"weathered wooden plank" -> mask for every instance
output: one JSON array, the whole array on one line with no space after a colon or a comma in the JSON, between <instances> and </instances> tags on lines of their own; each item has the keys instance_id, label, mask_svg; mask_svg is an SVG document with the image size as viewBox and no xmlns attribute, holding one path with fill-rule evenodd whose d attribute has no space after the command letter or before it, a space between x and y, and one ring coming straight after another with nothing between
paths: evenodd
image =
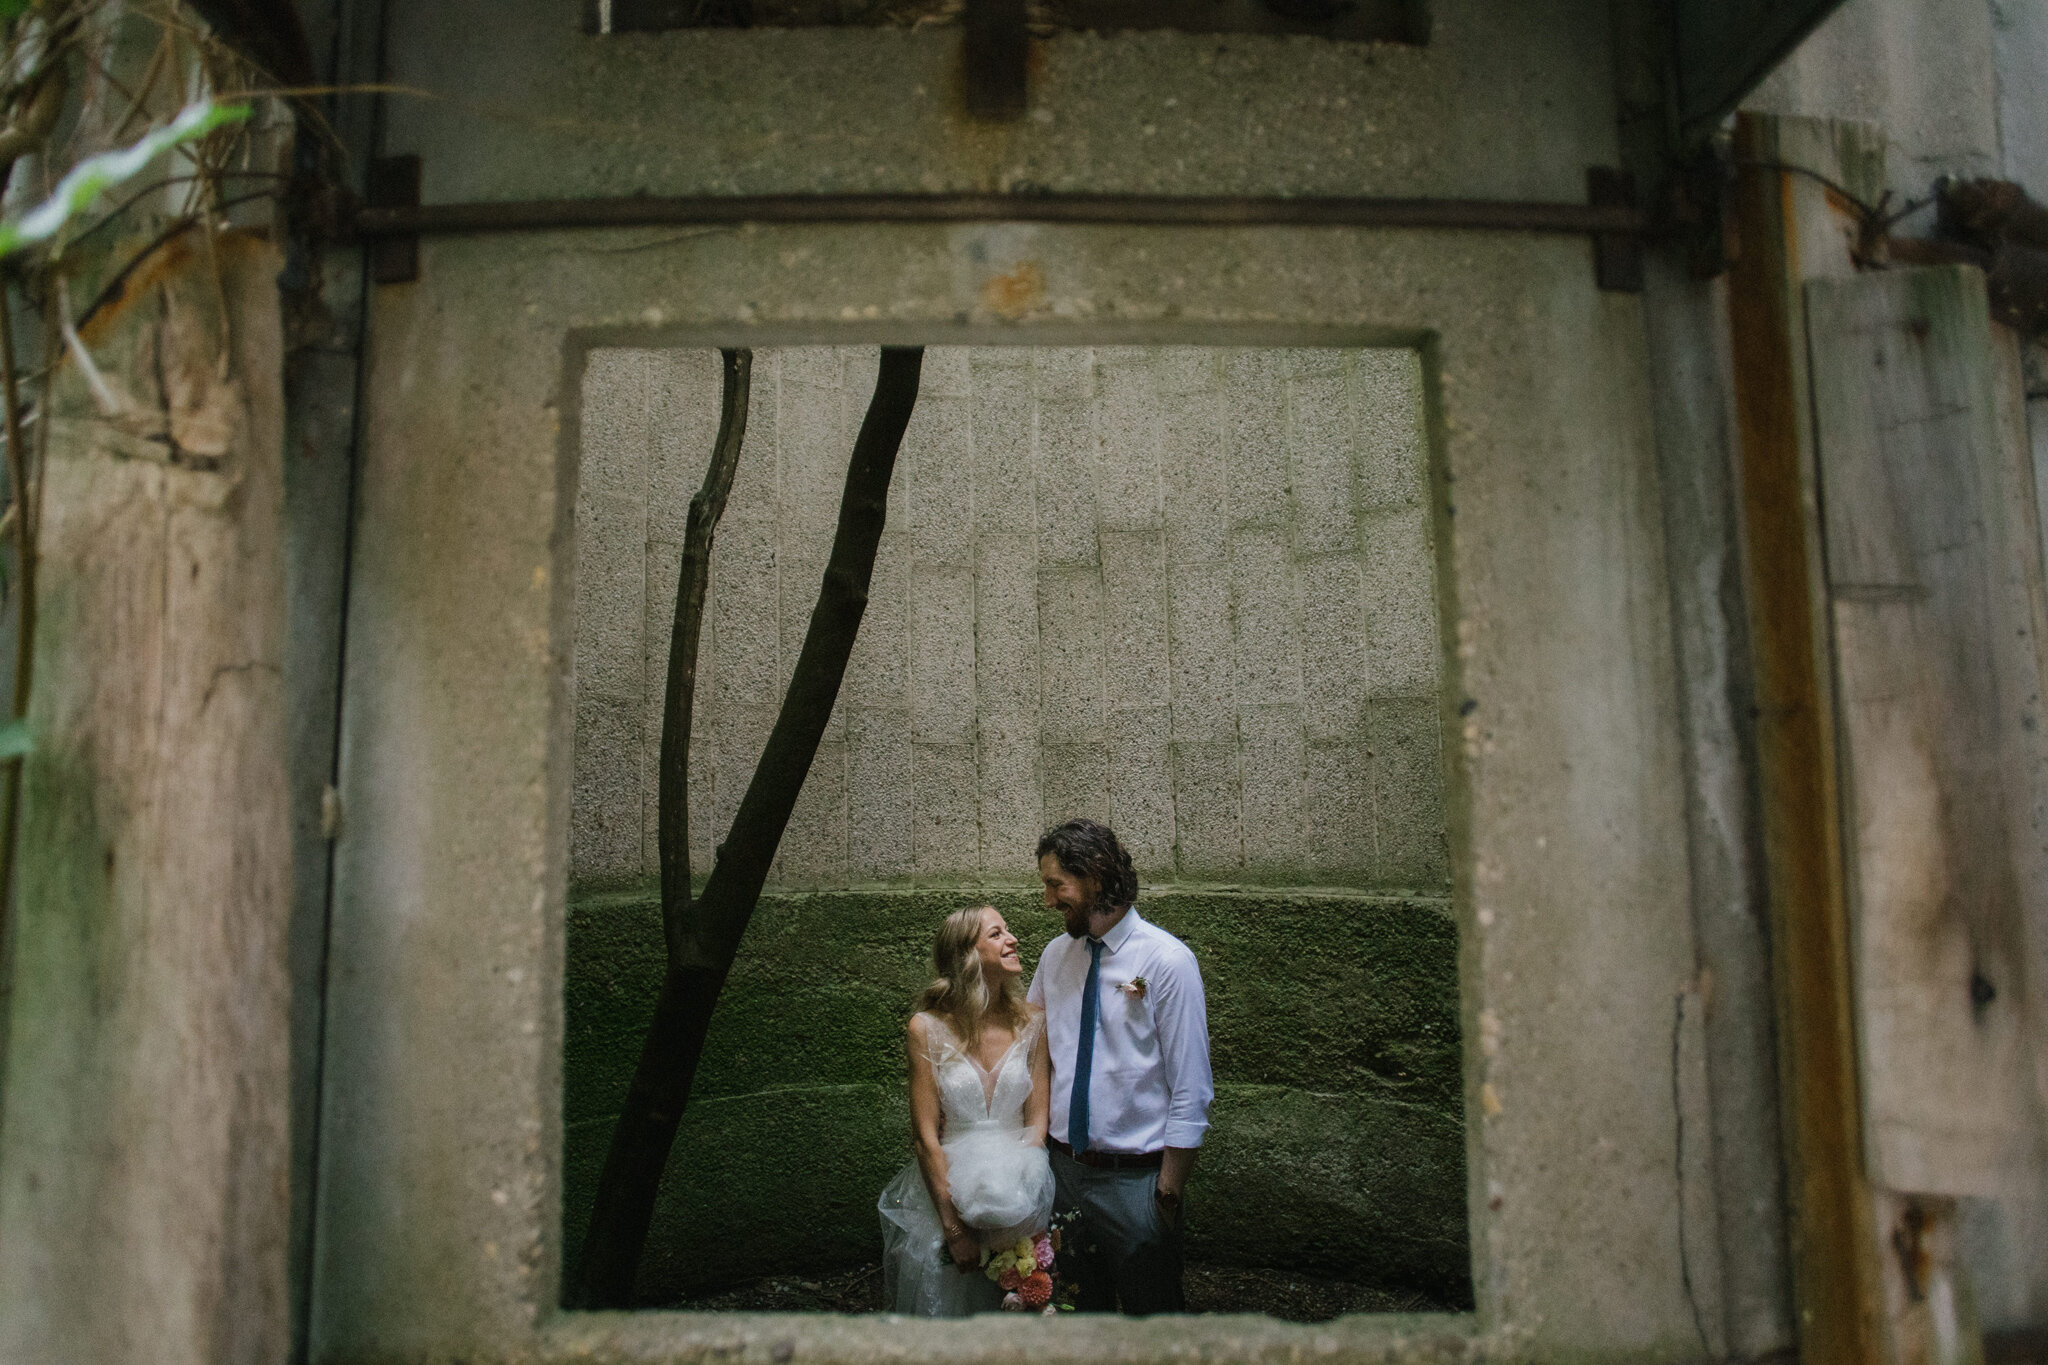
<instances>
[{"instance_id":1,"label":"weathered wooden plank","mask_svg":"<svg viewBox=\"0 0 2048 1365\"><path fill-rule=\"evenodd\" d=\"M94 341L123 410L101 416L72 370L58 398L46 477L36 683L30 711L38 746L25 765L18 966L0 1157L0 1360L204 1365L285 1360L287 1353L288 921L292 871L285 760L282 354L278 248L251 236L229 235L171 253L159 282Z\"/></svg>"},{"instance_id":2,"label":"weathered wooden plank","mask_svg":"<svg viewBox=\"0 0 2048 1365\"><path fill-rule=\"evenodd\" d=\"M2035 1136L2023 1005L2022 898L2032 894L2020 862L2027 807L2012 800L2038 752L2039 671L2029 645L2038 625L2029 594L2004 592L2007 565L2034 560L1994 418L1990 324L1981 274L1968 267L1935 267L1808 283L1807 314L1828 588L1834 635L1866 1161L1872 1181L1893 1191L1988 1196L2025 1177Z\"/></svg>"}]
</instances>

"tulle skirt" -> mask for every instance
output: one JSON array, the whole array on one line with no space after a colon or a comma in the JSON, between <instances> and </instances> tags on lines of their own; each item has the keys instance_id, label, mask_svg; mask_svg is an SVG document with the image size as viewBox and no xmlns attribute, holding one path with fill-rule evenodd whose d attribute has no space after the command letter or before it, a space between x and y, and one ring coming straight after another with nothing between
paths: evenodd
<instances>
[{"instance_id":1,"label":"tulle skirt","mask_svg":"<svg viewBox=\"0 0 2048 1365\"><path fill-rule=\"evenodd\" d=\"M878 1201L884 1245L885 1296L889 1312L928 1317L956 1317L1000 1309L1002 1291L977 1270L964 1272L955 1267L946 1251L937 1213L914 1158L891 1180ZM1054 1182L1044 1149L1027 1143L1021 1128L973 1128L944 1143L954 1207L986 1248L1006 1246L1048 1227L1054 1198Z\"/></svg>"}]
</instances>

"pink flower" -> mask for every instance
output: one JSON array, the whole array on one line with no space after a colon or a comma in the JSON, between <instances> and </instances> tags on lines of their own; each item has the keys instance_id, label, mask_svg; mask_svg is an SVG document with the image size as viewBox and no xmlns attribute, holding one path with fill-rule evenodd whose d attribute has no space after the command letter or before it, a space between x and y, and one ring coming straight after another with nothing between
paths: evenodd
<instances>
[{"instance_id":1,"label":"pink flower","mask_svg":"<svg viewBox=\"0 0 2048 1365\"><path fill-rule=\"evenodd\" d=\"M1146 995L1150 984L1144 976L1137 976L1119 986L1119 990L1135 999L1142 1000Z\"/></svg>"},{"instance_id":2,"label":"pink flower","mask_svg":"<svg viewBox=\"0 0 2048 1365\"><path fill-rule=\"evenodd\" d=\"M1008 1311L1021 1311L1023 1303L1019 1293L1013 1291L1004 1295L1001 1306Z\"/></svg>"},{"instance_id":3,"label":"pink flower","mask_svg":"<svg viewBox=\"0 0 2048 1365\"><path fill-rule=\"evenodd\" d=\"M1042 1308L1050 1302L1053 1288L1051 1278L1043 1271L1037 1271L1024 1280L1018 1292L1023 1303L1029 1308Z\"/></svg>"},{"instance_id":4,"label":"pink flower","mask_svg":"<svg viewBox=\"0 0 2048 1365\"><path fill-rule=\"evenodd\" d=\"M1001 1273L998 1279L998 1283L1001 1288L1011 1291L1017 1290L1023 1281L1023 1277L1014 1265L1005 1268Z\"/></svg>"},{"instance_id":5,"label":"pink flower","mask_svg":"<svg viewBox=\"0 0 2048 1365\"><path fill-rule=\"evenodd\" d=\"M1055 1253L1050 1237L1046 1234L1041 1233L1034 1240L1035 1263L1040 1270L1051 1270L1055 1260Z\"/></svg>"}]
</instances>

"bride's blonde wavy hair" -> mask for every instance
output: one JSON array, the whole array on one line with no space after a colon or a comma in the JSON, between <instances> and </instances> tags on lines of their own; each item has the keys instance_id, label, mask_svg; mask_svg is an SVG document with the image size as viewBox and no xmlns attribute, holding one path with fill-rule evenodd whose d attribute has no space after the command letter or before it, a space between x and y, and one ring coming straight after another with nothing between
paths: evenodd
<instances>
[{"instance_id":1,"label":"bride's blonde wavy hair","mask_svg":"<svg viewBox=\"0 0 2048 1365\"><path fill-rule=\"evenodd\" d=\"M944 920L936 936L933 951L934 980L920 993L916 1012L930 1012L941 1018L968 1049L974 1049L983 1030L992 1020L1017 1031L1030 1019L1021 976L1005 975L991 987L976 947L986 927L984 916L995 911L989 905L956 910Z\"/></svg>"}]
</instances>

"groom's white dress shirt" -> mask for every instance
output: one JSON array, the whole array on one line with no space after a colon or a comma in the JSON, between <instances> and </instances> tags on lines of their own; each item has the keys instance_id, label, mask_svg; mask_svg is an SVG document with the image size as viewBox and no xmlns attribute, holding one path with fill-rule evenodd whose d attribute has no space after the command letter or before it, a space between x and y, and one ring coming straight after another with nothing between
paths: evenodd
<instances>
[{"instance_id":1,"label":"groom's white dress shirt","mask_svg":"<svg viewBox=\"0 0 2048 1365\"><path fill-rule=\"evenodd\" d=\"M1148 1153L1168 1146L1190 1148L1201 1146L1213 1093L1204 989L1194 954L1174 936L1142 919L1134 905L1103 938L1098 984L1098 1020L1091 1061L1089 1095L1089 1149L1103 1152ZM1029 989L1029 1001L1045 1008L1053 1072L1050 1100L1050 1134L1071 1144L1069 1113L1082 1014L1081 997L1090 965L1089 939L1061 935L1045 948ZM1142 994L1126 987L1141 976L1146 984Z\"/></svg>"}]
</instances>

